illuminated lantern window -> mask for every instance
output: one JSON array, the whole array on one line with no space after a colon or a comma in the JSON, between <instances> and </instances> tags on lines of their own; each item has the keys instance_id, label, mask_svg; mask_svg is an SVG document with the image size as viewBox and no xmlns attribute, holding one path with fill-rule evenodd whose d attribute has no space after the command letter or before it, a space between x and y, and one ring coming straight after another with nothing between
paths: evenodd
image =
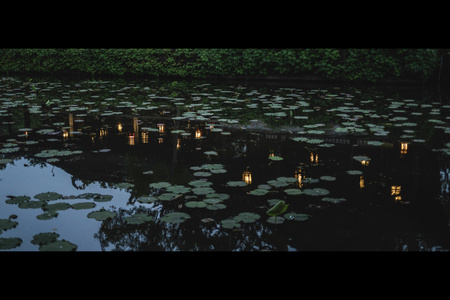
<instances>
[{"instance_id":1,"label":"illuminated lantern window","mask_svg":"<svg viewBox=\"0 0 450 300\"><path fill-rule=\"evenodd\" d=\"M130 134L128 137L128 144L131 145L135 145L135 138L134 134Z\"/></svg>"},{"instance_id":2,"label":"illuminated lantern window","mask_svg":"<svg viewBox=\"0 0 450 300\"><path fill-rule=\"evenodd\" d=\"M249 167L247 167L247 169L243 172L242 179L244 182L248 184L248 185L252 183L252 176L250 170L249 172Z\"/></svg>"},{"instance_id":3,"label":"illuminated lantern window","mask_svg":"<svg viewBox=\"0 0 450 300\"><path fill-rule=\"evenodd\" d=\"M158 125L157 123L159 133L164 133L165 125L163 123L159 123Z\"/></svg>"},{"instance_id":4,"label":"illuminated lantern window","mask_svg":"<svg viewBox=\"0 0 450 300\"><path fill-rule=\"evenodd\" d=\"M407 153L408 149L408 143L406 143L402 142L401 145L401 153L402 155Z\"/></svg>"},{"instance_id":5,"label":"illuminated lantern window","mask_svg":"<svg viewBox=\"0 0 450 300\"><path fill-rule=\"evenodd\" d=\"M200 128L197 128L196 132L195 130L195 137L196 139L200 139L202 136L202 132Z\"/></svg>"},{"instance_id":6,"label":"illuminated lantern window","mask_svg":"<svg viewBox=\"0 0 450 300\"><path fill-rule=\"evenodd\" d=\"M391 196L394 196L394 200L396 201L400 201L402 198L400 194L401 192L401 186L391 186Z\"/></svg>"},{"instance_id":7,"label":"illuminated lantern window","mask_svg":"<svg viewBox=\"0 0 450 300\"><path fill-rule=\"evenodd\" d=\"M67 132L66 129L63 133L63 139L67 139L69 136L68 130Z\"/></svg>"},{"instance_id":8,"label":"illuminated lantern window","mask_svg":"<svg viewBox=\"0 0 450 300\"><path fill-rule=\"evenodd\" d=\"M118 123L117 126L118 131L121 132L122 132L123 127L121 123Z\"/></svg>"},{"instance_id":9,"label":"illuminated lantern window","mask_svg":"<svg viewBox=\"0 0 450 300\"><path fill-rule=\"evenodd\" d=\"M365 183L364 178L363 176L360 176L360 188L364 188L365 187Z\"/></svg>"},{"instance_id":10,"label":"illuminated lantern window","mask_svg":"<svg viewBox=\"0 0 450 300\"><path fill-rule=\"evenodd\" d=\"M274 157L275 156L274 151L275 150L269 150L269 157Z\"/></svg>"},{"instance_id":11,"label":"illuminated lantern window","mask_svg":"<svg viewBox=\"0 0 450 300\"><path fill-rule=\"evenodd\" d=\"M318 162L318 153L311 152L310 155L310 159L311 163L313 163L317 164Z\"/></svg>"},{"instance_id":12,"label":"illuminated lantern window","mask_svg":"<svg viewBox=\"0 0 450 300\"><path fill-rule=\"evenodd\" d=\"M163 138L158 138L158 143L161 143L159 144L163 143Z\"/></svg>"},{"instance_id":13,"label":"illuminated lantern window","mask_svg":"<svg viewBox=\"0 0 450 300\"><path fill-rule=\"evenodd\" d=\"M364 166L368 166L369 164L369 160L361 160L361 164Z\"/></svg>"},{"instance_id":14,"label":"illuminated lantern window","mask_svg":"<svg viewBox=\"0 0 450 300\"><path fill-rule=\"evenodd\" d=\"M142 143L148 143L148 132L143 132L141 133Z\"/></svg>"}]
</instances>

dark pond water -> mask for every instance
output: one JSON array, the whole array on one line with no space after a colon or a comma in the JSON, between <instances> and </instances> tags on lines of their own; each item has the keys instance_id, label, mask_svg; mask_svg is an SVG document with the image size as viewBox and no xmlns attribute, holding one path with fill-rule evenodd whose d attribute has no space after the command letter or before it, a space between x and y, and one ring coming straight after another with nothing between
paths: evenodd
<instances>
[{"instance_id":1,"label":"dark pond water","mask_svg":"<svg viewBox=\"0 0 450 300\"><path fill-rule=\"evenodd\" d=\"M148 250L193 251L448 251L450 244L449 225L450 107L447 96L440 91L397 87L383 88L297 84L190 82L115 79L95 80L48 78L2 77L0 84L0 248L6 251L75 250L80 251L143 251ZM286 208L275 217L266 213L277 204Z\"/></svg>"}]
</instances>

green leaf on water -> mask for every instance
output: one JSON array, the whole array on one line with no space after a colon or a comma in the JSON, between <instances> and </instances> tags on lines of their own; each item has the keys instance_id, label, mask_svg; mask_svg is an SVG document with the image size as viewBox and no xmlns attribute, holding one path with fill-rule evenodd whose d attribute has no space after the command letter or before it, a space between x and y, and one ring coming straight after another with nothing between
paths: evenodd
<instances>
[{"instance_id":1,"label":"green leaf on water","mask_svg":"<svg viewBox=\"0 0 450 300\"><path fill-rule=\"evenodd\" d=\"M252 195L261 196L266 195L269 191L270 190L264 189L256 189L251 191L248 193Z\"/></svg>"},{"instance_id":2,"label":"green leaf on water","mask_svg":"<svg viewBox=\"0 0 450 300\"><path fill-rule=\"evenodd\" d=\"M34 196L35 199L38 199L42 201L49 201L56 200L62 198L62 195L58 193L54 192L48 192L44 193L40 193Z\"/></svg>"},{"instance_id":3,"label":"green leaf on water","mask_svg":"<svg viewBox=\"0 0 450 300\"><path fill-rule=\"evenodd\" d=\"M301 190L297 188L289 188L291 189L286 189L283 191L289 195L299 195L303 193L302 190Z\"/></svg>"},{"instance_id":4,"label":"green leaf on water","mask_svg":"<svg viewBox=\"0 0 450 300\"><path fill-rule=\"evenodd\" d=\"M162 222L171 223L171 224L176 223L181 223L185 221L190 218L190 215L186 213L182 212L171 212L161 217L160 219Z\"/></svg>"},{"instance_id":5,"label":"green leaf on water","mask_svg":"<svg viewBox=\"0 0 450 300\"><path fill-rule=\"evenodd\" d=\"M241 226L241 225L237 220L231 219L226 219L221 221L221 224L223 228L231 229L236 228L240 228Z\"/></svg>"},{"instance_id":6,"label":"green leaf on water","mask_svg":"<svg viewBox=\"0 0 450 300\"><path fill-rule=\"evenodd\" d=\"M283 217L287 220L304 221L309 219L310 215L306 214L296 213L290 212L292 213L286 213Z\"/></svg>"},{"instance_id":7,"label":"green leaf on water","mask_svg":"<svg viewBox=\"0 0 450 300\"><path fill-rule=\"evenodd\" d=\"M14 237L10 237L12 238L0 238L0 249L5 250L15 248L21 245L22 241L22 239Z\"/></svg>"},{"instance_id":8,"label":"green leaf on water","mask_svg":"<svg viewBox=\"0 0 450 300\"><path fill-rule=\"evenodd\" d=\"M42 232L44 233L40 233L33 236L33 240L31 242L32 244L37 245L41 245L56 241L59 236L61 236L57 233L53 232Z\"/></svg>"},{"instance_id":9,"label":"green leaf on water","mask_svg":"<svg viewBox=\"0 0 450 300\"><path fill-rule=\"evenodd\" d=\"M166 182L155 182L157 183L152 183L148 185L152 188L166 188L172 185L170 184L172 183Z\"/></svg>"},{"instance_id":10,"label":"green leaf on water","mask_svg":"<svg viewBox=\"0 0 450 300\"><path fill-rule=\"evenodd\" d=\"M89 218L93 218L98 221L102 221L108 219L108 218L112 218L116 216L116 213L114 212L108 211L102 208L101 210L91 212L86 216Z\"/></svg>"},{"instance_id":11,"label":"green leaf on water","mask_svg":"<svg viewBox=\"0 0 450 300\"><path fill-rule=\"evenodd\" d=\"M142 224L149 221L153 220L153 216L143 213L137 213L135 214L124 218L125 221L131 224Z\"/></svg>"},{"instance_id":12,"label":"green leaf on water","mask_svg":"<svg viewBox=\"0 0 450 300\"><path fill-rule=\"evenodd\" d=\"M233 219L239 222L249 223L253 223L254 222L260 218L260 215L250 212L242 212L237 215L238 216L233 217Z\"/></svg>"},{"instance_id":13,"label":"green leaf on water","mask_svg":"<svg viewBox=\"0 0 450 300\"><path fill-rule=\"evenodd\" d=\"M206 203L202 201L189 201L185 203L185 206L189 208L203 208L207 206L207 203Z\"/></svg>"},{"instance_id":14,"label":"green leaf on water","mask_svg":"<svg viewBox=\"0 0 450 300\"><path fill-rule=\"evenodd\" d=\"M81 203L76 203L71 205L72 209L78 210L85 209L95 208L96 206L96 204L92 202L79 202Z\"/></svg>"},{"instance_id":15,"label":"green leaf on water","mask_svg":"<svg viewBox=\"0 0 450 300\"><path fill-rule=\"evenodd\" d=\"M229 187L241 187L248 186L246 185L248 184L243 181L229 181L225 184Z\"/></svg>"},{"instance_id":16,"label":"green leaf on water","mask_svg":"<svg viewBox=\"0 0 450 300\"><path fill-rule=\"evenodd\" d=\"M287 209L289 205L290 204L286 204L286 202L282 200L281 200L277 203L271 208L266 212L269 216L277 216L285 212Z\"/></svg>"},{"instance_id":17,"label":"green leaf on water","mask_svg":"<svg viewBox=\"0 0 450 300\"><path fill-rule=\"evenodd\" d=\"M15 228L18 224L18 222L10 220L11 219L0 219L0 234L3 231L13 228Z\"/></svg>"},{"instance_id":18,"label":"green leaf on water","mask_svg":"<svg viewBox=\"0 0 450 300\"><path fill-rule=\"evenodd\" d=\"M46 212L45 212L36 216L37 219L42 220L48 220L54 218L55 218L59 215L57 211L55 210L51 210Z\"/></svg>"},{"instance_id":19,"label":"green leaf on water","mask_svg":"<svg viewBox=\"0 0 450 300\"><path fill-rule=\"evenodd\" d=\"M31 198L28 196L17 196L15 197L14 197L5 201L6 203L11 204L19 204L30 200Z\"/></svg>"},{"instance_id":20,"label":"green leaf on water","mask_svg":"<svg viewBox=\"0 0 450 300\"><path fill-rule=\"evenodd\" d=\"M78 247L78 246L72 243L65 240L58 240L40 246L39 249L41 251L75 251Z\"/></svg>"}]
</instances>

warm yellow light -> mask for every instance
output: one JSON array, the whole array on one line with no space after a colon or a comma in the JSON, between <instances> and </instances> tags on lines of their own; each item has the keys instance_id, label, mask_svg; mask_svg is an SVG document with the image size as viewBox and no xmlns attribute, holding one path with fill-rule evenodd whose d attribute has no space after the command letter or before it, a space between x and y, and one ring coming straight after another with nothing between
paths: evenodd
<instances>
[{"instance_id":1,"label":"warm yellow light","mask_svg":"<svg viewBox=\"0 0 450 300\"><path fill-rule=\"evenodd\" d=\"M195 133L195 138L198 139L202 137L202 132L200 128L197 128L196 132Z\"/></svg>"},{"instance_id":2,"label":"warm yellow light","mask_svg":"<svg viewBox=\"0 0 450 300\"><path fill-rule=\"evenodd\" d=\"M99 135L100 139L101 139L105 136L107 135L107 130L103 128L101 130L100 128Z\"/></svg>"},{"instance_id":3,"label":"warm yellow light","mask_svg":"<svg viewBox=\"0 0 450 300\"><path fill-rule=\"evenodd\" d=\"M364 178L363 176L360 176L360 188L364 188L365 187L365 183Z\"/></svg>"},{"instance_id":4,"label":"warm yellow light","mask_svg":"<svg viewBox=\"0 0 450 300\"><path fill-rule=\"evenodd\" d=\"M118 131L121 132L122 132L123 127L121 123L118 123L117 126Z\"/></svg>"},{"instance_id":5,"label":"warm yellow light","mask_svg":"<svg viewBox=\"0 0 450 300\"><path fill-rule=\"evenodd\" d=\"M157 124L159 132L160 133L164 133L165 125L162 123L158 123L160 124Z\"/></svg>"},{"instance_id":6,"label":"warm yellow light","mask_svg":"<svg viewBox=\"0 0 450 300\"><path fill-rule=\"evenodd\" d=\"M361 164L364 166L368 166L369 164L369 160L361 160Z\"/></svg>"},{"instance_id":7,"label":"warm yellow light","mask_svg":"<svg viewBox=\"0 0 450 300\"><path fill-rule=\"evenodd\" d=\"M401 190L401 186L391 186L391 194L392 196L396 196L400 194Z\"/></svg>"},{"instance_id":8,"label":"warm yellow light","mask_svg":"<svg viewBox=\"0 0 450 300\"><path fill-rule=\"evenodd\" d=\"M250 173L248 166L247 169L243 172L242 179L244 182L248 184L248 185L252 183L252 178L251 171Z\"/></svg>"},{"instance_id":9,"label":"warm yellow light","mask_svg":"<svg viewBox=\"0 0 450 300\"><path fill-rule=\"evenodd\" d=\"M128 144L130 145L134 145L135 143L134 139L134 135L132 134L128 136Z\"/></svg>"},{"instance_id":10,"label":"warm yellow light","mask_svg":"<svg viewBox=\"0 0 450 300\"><path fill-rule=\"evenodd\" d=\"M142 143L148 143L148 132L142 132L141 135Z\"/></svg>"},{"instance_id":11,"label":"warm yellow light","mask_svg":"<svg viewBox=\"0 0 450 300\"><path fill-rule=\"evenodd\" d=\"M177 149L178 151L181 147L181 139L177 139L177 147L176 145Z\"/></svg>"},{"instance_id":12,"label":"warm yellow light","mask_svg":"<svg viewBox=\"0 0 450 300\"><path fill-rule=\"evenodd\" d=\"M163 138L158 138L158 143L163 143Z\"/></svg>"},{"instance_id":13,"label":"warm yellow light","mask_svg":"<svg viewBox=\"0 0 450 300\"><path fill-rule=\"evenodd\" d=\"M295 171L295 175L294 175L297 180L299 188L302 188L303 184L302 182L304 178L304 176L303 176L301 168L300 168Z\"/></svg>"},{"instance_id":14,"label":"warm yellow light","mask_svg":"<svg viewBox=\"0 0 450 300\"><path fill-rule=\"evenodd\" d=\"M403 142L401 144L401 154L406 154L408 150L408 144L409 143Z\"/></svg>"},{"instance_id":15,"label":"warm yellow light","mask_svg":"<svg viewBox=\"0 0 450 300\"><path fill-rule=\"evenodd\" d=\"M318 153L311 152L310 155L310 159L311 163L316 163L317 165L318 161Z\"/></svg>"},{"instance_id":16,"label":"warm yellow light","mask_svg":"<svg viewBox=\"0 0 450 300\"><path fill-rule=\"evenodd\" d=\"M269 157L274 157L275 156L274 151L275 150L269 150Z\"/></svg>"},{"instance_id":17,"label":"warm yellow light","mask_svg":"<svg viewBox=\"0 0 450 300\"><path fill-rule=\"evenodd\" d=\"M68 131L65 130L63 133L63 138L66 139L70 136L69 135Z\"/></svg>"}]
</instances>

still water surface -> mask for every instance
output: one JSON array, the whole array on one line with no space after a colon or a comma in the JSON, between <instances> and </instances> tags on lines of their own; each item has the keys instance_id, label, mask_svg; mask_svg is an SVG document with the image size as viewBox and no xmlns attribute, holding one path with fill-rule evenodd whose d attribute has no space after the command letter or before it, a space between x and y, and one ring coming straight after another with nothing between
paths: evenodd
<instances>
[{"instance_id":1,"label":"still water surface","mask_svg":"<svg viewBox=\"0 0 450 300\"><path fill-rule=\"evenodd\" d=\"M0 83L0 219L17 222L14 227L3 229L0 239L20 238L16 246L5 247L5 251L39 251L43 245L31 242L38 233L58 233L58 241L65 240L76 246L76 251L137 251L154 250L177 251L266 251L447 251L450 246L449 225L449 200L450 108L447 98L438 93L418 89L321 86L302 84L275 84L176 82L144 80L35 78L3 77ZM274 218L265 213L281 200L287 205L286 211ZM98 211L113 212L109 218L99 220L92 217ZM49 196L39 204L30 208L29 202ZM75 206L87 202L90 206Z\"/></svg>"}]
</instances>

